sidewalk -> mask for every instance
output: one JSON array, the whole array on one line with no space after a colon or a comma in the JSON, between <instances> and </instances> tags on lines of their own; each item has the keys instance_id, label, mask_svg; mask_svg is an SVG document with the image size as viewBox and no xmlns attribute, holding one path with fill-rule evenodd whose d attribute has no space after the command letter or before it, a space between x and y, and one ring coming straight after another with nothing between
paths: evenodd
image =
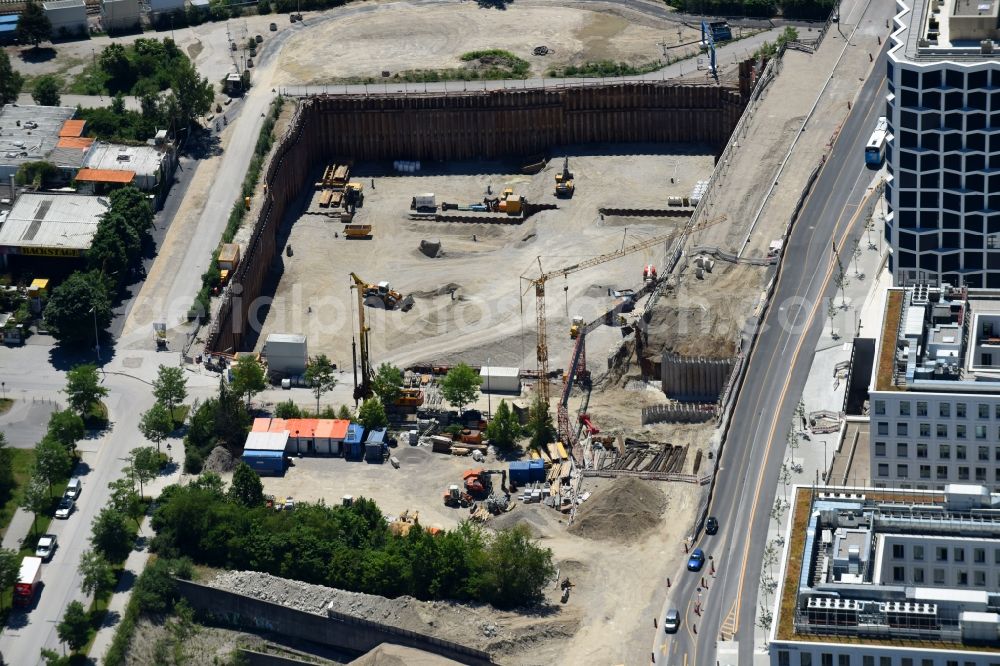
<instances>
[{"instance_id":1,"label":"sidewalk","mask_svg":"<svg viewBox=\"0 0 1000 666\"><path fill-rule=\"evenodd\" d=\"M106 615L90 649L89 654L95 662L101 662L114 637L115 632L129 602L135 582L144 569L149 559L148 542L154 535L151 525L151 516L147 514L140 525L136 546L126 560L123 573L109 603ZM165 487L180 482L183 466L183 442L176 438L171 438L165 441L171 444L171 449L167 451L165 442L161 450L167 453L174 466L168 473L159 476L144 486L144 495L151 497L157 497Z\"/></svg>"},{"instance_id":2,"label":"sidewalk","mask_svg":"<svg viewBox=\"0 0 1000 666\"><path fill-rule=\"evenodd\" d=\"M833 300L837 310L832 327L838 337L831 336L831 323L827 315L827 304L823 304L819 311L824 320L802 396L806 414L820 410L840 412L843 408L847 376L836 376L836 365L850 361L854 336L878 338L887 288L891 285L891 278L884 261L886 248L880 244L873 231L874 244L869 245L867 233L862 233L860 243L862 254L858 263L858 275L853 261L845 267L850 278L843 295L838 290ZM811 434L806 441L799 432L795 450L786 447L784 458L788 471L785 484L779 476L776 499L788 503L793 485L823 484L824 472L831 468L840 442L840 430L827 434ZM788 514L785 508L773 515L768 528L768 542L777 550L777 561L768 569L776 577L780 569ZM770 631L763 629L757 624L754 636L754 665L764 666L770 663L766 650ZM756 621L761 619L761 607L773 613L777 591L769 593L762 591ZM878 228L882 229L877 205L873 217ZM763 583L769 576L763 567L759 576ZM801 465L800 471L792 470L793 462ZM796 431L800 430L800 424L794 424Z\"/></svg>"},{"instance_id":3,"label":"sidewalk","mask_svg":"<svg viewBox=\"0 0 1000 666\"><path fill-rule=\"evenodd\" d=\"M33 515L21 508L17 508L7 529L3 536L2 543L2 548L14 550L15 552L20 550L22 541L26 538L31 529L33 522Z\"/></svg>"}]
</instances>

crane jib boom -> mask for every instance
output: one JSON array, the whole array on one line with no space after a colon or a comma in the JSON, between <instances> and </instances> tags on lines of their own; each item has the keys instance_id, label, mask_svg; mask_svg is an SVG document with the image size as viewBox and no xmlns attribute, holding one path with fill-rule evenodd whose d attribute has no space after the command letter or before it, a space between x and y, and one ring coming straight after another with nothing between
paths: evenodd
<instances>
[{"instance_id":1,"label":"crane jib boom","mask_svg":"<svg viewBox=\"0 0 1000 666\"><path fill-rule=\"evenodd\" d=\"M534 285L536 300L537 355L540 396L544 404L548 405L550 396L548 382L548 356L545 305L545 282L554 277L563 277L628 255L705 229L725 221L727 216L723 215L716 218L695 224L689 227L642 241L613 252L603 254L557 270L544 272L535 278L524 278ZM541 262L539 257L539 266L541 269Z\"/></svg>"}]
</instances>

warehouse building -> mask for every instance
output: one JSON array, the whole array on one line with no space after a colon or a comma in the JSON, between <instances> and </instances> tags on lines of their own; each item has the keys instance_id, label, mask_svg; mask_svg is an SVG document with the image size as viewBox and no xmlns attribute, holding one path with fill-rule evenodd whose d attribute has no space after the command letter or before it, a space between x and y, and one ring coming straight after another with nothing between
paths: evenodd
<instances>
[{"instance_id":1,"label":"warehouse building","mask_svg":"<svg viewBox=\"0 0 1000 666\"><path fill-rule=\"evenodd\" d=\"M101 0L100 6L101 24L106 32L123 32L137 30L140 26L140 16L141 12L139 0Z\"/></svg>"},{"instance_id":2,"label":"warehouse building","mask_svg":"<svg viewBox=\"0 0 1000 666\"><path fill-rule=\"evenodd\" d=\"M25 257L80 258L90 246L101 218L107 210L108 202L99 198L72 194L36 193L25 193L17 199L0 229L0 252L4 267L15 256Z\"/></svg>"},{"instance_id":3,"label":"warehouse building","mask_svg":"<svg viewBox=\"0 0 1000 666\"><path fill-rule=\"evenodd\" d=\"M773 666L996 666L1000 661L1000 615L996 601L1000 586L1000 497L981 486L952 484L942 492L867 490L827 487L821 489L796 487L781 571L778 577L768 653Z\"/></svg>"},{"instance_id":4,"label":"warehouse building","mask_svg":"<svg viewBox=\"0 0 1000 666\"><path fill-rule=\"evenodd\" d=\"M870 476L874 486L942 490L950 483L975 483L989 486L994 492L1000 492L1000 309L1000 291L929 287L891 288L887 295L879 352L870 395Z\"/></svg>"},{"instance_id":5,"label":"warehouse building","mask_svg":"<svg viewBox=\"0 0 1000 666\"><path fill-rule=\"evenodd\" d=\"M47 160L59 141L64 124L75 116L75 109L68 107L48 107L44 106L9 104L0 109L0 180L7 184L24 163Z\"/></svg>"},{"instance_id":6,"label":"warehouse building","mask_svg":"<svg viewBox=\"0 0 1000 666\"><path fill-rule=\"evenodd\" d=\"M42 3L43 10L51 23L53 36L62 39L74 37L85 37L89 32L85 0L50 0Z\"/></svg>"}]
</instances>

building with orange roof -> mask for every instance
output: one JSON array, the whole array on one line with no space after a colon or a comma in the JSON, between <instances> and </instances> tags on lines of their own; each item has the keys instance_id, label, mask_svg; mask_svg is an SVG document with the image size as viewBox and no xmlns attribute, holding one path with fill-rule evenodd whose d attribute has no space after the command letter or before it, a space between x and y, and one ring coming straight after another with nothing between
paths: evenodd
<instances>
[{"instance_id":1,"label":"building with orange roof","mask_svg":"<svg viewBox=\"0 0 1000 666\"><path fill-rule=\"evenodd\" d=\"M330 455L343 455L342 446L352 424L349 420L339 419L324 419L304 418L298 419L258 418L253 421L250 435L256 437L263 433L287 433L286 453ZM248 446L252 437L248 435Z\"/></svg>"},{"instance_id":2,"label":"building with orange roof","mask_svg":"<svg viewBox=\"0 0 1000 666\"><path fill-rule=\"evenodd\" d=\"M98 141L90 148L84 165L88 170L104 172L119 172L133 174L130 182L143 191L152 192L166 186L168 175L172 174L172 164L173 154L169 147L145 146L126 146Z\"/></svg>"},{"instance_id":3,"label":"building with orange roof","mask_svg":"<svg viewBox=\"0 0 1000 666\"><path fill-rule=\"evenodd\" d=\"M86 120L82 119L69 119L64 122L62 127L59 132L58 136L61 138L77 138L82 137L85 129Z\"/></svg>"}]
</instances>

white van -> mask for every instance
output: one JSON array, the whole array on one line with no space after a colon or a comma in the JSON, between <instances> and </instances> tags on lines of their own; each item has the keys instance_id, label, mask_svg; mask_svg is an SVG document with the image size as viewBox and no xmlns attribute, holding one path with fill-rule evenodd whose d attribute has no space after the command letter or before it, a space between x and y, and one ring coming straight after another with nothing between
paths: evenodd
<instances>
[{"instance_id":1,"label":"white van","mask_svg":"<svg viewBox=\"0 0 1000 666\"><path fill-rule=\"evenodd\" d=\"M64 496L71 499L76 500L78 499L82 490L82 482L78 477L74 477L69 480Z\"/></svg>"}]
</instances>

